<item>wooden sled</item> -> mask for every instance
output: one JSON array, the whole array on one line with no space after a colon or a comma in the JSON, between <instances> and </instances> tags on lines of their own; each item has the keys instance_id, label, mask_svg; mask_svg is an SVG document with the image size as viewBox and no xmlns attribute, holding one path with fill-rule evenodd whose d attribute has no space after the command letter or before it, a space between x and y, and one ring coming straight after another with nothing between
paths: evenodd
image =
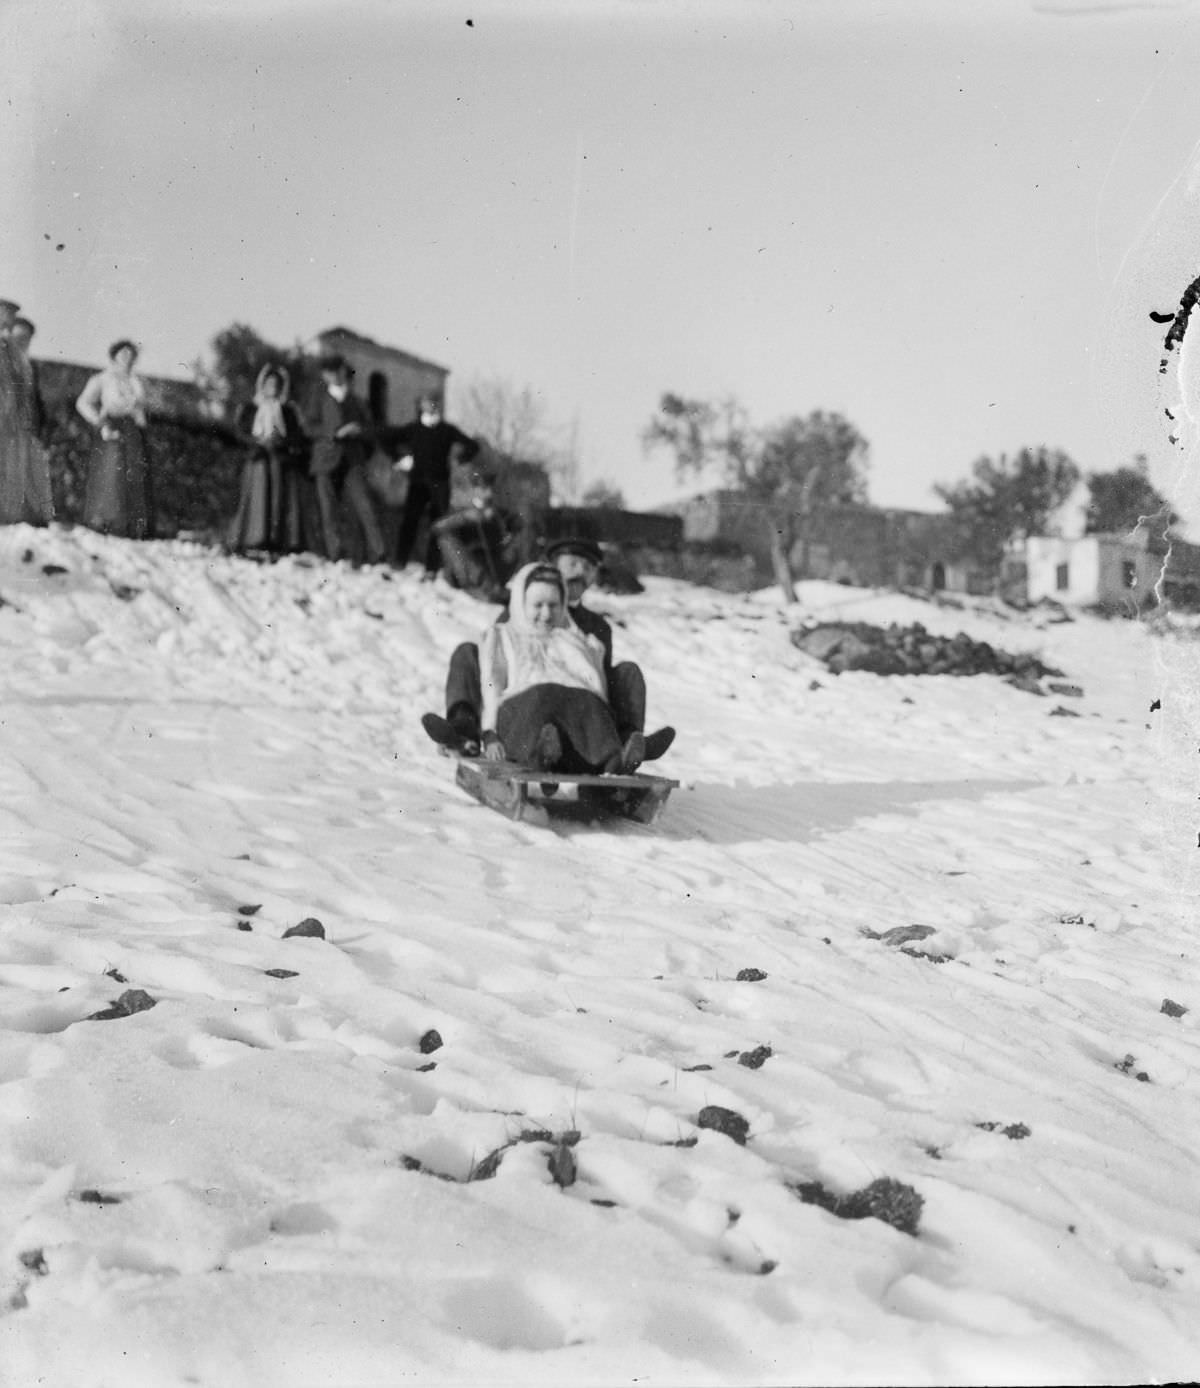
<instances>
[{"instance_id":1,"label":"wooden sled","mask_svg":"<svg viewBox=\"0 0 1200 1388\"><path fill-rule=\"evenodd\" d=\"M456 756L456 783L479 802L514 820L546 824L551 813L582 819L596 819L619 816L644 824L653 823L678 781L642 773L601 775L534 771L513 762ZM568 795L545 795L544 787L568 791Z\"/></svg>"}]
</instances>

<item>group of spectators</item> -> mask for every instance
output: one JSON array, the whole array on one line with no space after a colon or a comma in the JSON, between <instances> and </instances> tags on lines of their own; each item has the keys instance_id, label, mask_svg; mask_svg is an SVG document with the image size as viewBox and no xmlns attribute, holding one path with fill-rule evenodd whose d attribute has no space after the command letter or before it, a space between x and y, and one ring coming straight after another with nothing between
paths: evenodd
<instances>
[{"instance_id":1,"label":"group of spectators","mask_svg":"<svg viewBox=\"0 0 1200 1388\"><path fill-rule=\"evenodd\" d=\"M258 374L253 397L237 408L232 422L244 453L237 504L222 538L230 551L259 557L310 551L335 561L349 554L361 561L403 568L415 556L430 579L446 564L451 581L497 599L516 565L516 520L496 507L491 478L476 461L481 444L443 418L440 399L430 393L420 398L415 419L401 425L377 427L353 383L353 369L342 355L331 355L319 361L319 384L306 401L293 401L290 373L283 363L266 364ZM147 389L136 369L138 346L123 338L108 348L109 366L89 378L74 405L93 431L81 518L91 529L135 539L151 538L155 524L154 479L147 439ZM50 423L28 348L35 330L13 301L0 300L0 522L45 525L55 518L47 444ZM469 466L470 502L456 514L449 514L455 465Z\"/></svg>"},{"instance_id":2,"label":"group of spectators","mask_svg":"<svg viewBox=\"0 0 1200 1388\"><path fill-rule=\"evenodd\" d=\"M498 601L517 563L519 520L496 506L492 477L475 462L481 445L443 417L441 402L434 393L420 396L415 419L397 426L377 426L353 384L353 368L338 353L319 360L320 386L302 407L292 400L290 374L283 364L266 364L258 375L254 396L238 410L234 423L245 450L238 504L224 540L233 552L279 554L310 550L336 561L351 548L366 562L404 568L415 556L428 580L446 566L452 583ZM454 471L460 466L468 469L469 500L455 512L450 511ZM357 532L348 546L348 526Z\"/></svg>"},{"instance_id":3,"label":"group of spectators","mask_svg":"<svg viewBox=\"0 0 1200 1388\"><path fill-rule=\"evenodd\" d=\"M246 449L238 505L225 539L231 551L281 553L310 549L337 561L346 550L345 520L358 530L356 549L368 563L406 567L422 535L422 576L432 579L447 560L453 582L496 598L513 568L515 521L495 505L491 477L478 467L471 467L469 505L450 515L453 467L473 464L481 445L442 417L441 401L431 393L419 398L417 417L403 425L377 427L353 386L353 370L341 355L330 355L320 360L321 385L302 410L290 398L290 376L283 364L266 364L259 374L253 399L239 410L234 423ZM375 498L383 499L383 524Z\"/></svg>"},{"instance_id":4,"label":"group of spectators","mask_svg":"<svg viewBox=\"0 0 1200 1388\"><path fill-rule=\"evenodd\" d=\"M274 555L310 550L336 561L352 550L366 563L406 567L422 534L422 575L432 579L442 566L445 547L439 542L450 503L454 464L469 464L480 451L479 443L443 418L440 399L430 393L419 398L417 417L402 425L378 427L354 387L352 366L338 353L319 360L320 385L302 404L293 400L290 372L283 363L267 363L258 374L253 397L237 410L233 423L245 450L238 503L225 535L226 546L233 552Z\"/></svg>"},{"instance_id":5,"label":"group of spectators","mask_svg":"<svg viewBox=\"0 0 1200 1388\"><path fill-rule=\"evenodd\" d=\"M90 377L76 403L77 411L96 431L95 447L89 466L82 518L85 526L141 539L152 533L153 517L152 479L146 444L146 390L140 377L134 371L138 347L124 338L109 348L110 366ZM43 526L55 519L47 444L50 422L38 379L37 366L28 352L36 326L19 313L19 304L0 299L0 524L26 523Z\"/></svg>"},{"instance_id":6,"label":"group of spectators","mask_svg":"<svg viewBox=\"0 0 1200 1388\"><path fill-rule=\"evenodd\" d=\"M422 395L415 420L377 431L366 404L354 390L352 368L341 355L330 355L319 362L321 384L302 410L288 399L290 382L285 367L269 364L259 375L255 397L238 413L237 428L247 447L239 505L227 537L231 549L282 552L307 547L337 561L347 547L342 514L358 531L359 549L369 565L388 561L400 568L409 562L424 521L429 527L422 557L425 575L432 578L441 567L442 557L434 525L450 508L452 460L468 464L479 452L480 444L443 418L440 401L434 395ZM402 508L389 546L368 483L368 465L376 460L403 475ZM315 499L315 535L304 534L306 516L314 514L308 497Z\"/></svg>"}]
</instances>

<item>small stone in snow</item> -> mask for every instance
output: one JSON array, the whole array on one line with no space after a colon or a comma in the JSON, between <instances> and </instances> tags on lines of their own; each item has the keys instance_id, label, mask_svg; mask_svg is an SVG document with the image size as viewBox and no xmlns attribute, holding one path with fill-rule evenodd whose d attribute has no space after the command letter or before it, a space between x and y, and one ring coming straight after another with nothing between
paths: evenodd
<instances>
[{"instance_id":1,"label":"small stone in snow","mask_svg":"<svg viewBox=\"0 0 1200 1388\"><path fill-rule=\"evenodd\" d=\"M124 1018L153 1008L157 1001L142 989L128 989L118 999L107 1008L89 1015L85 1020L108 1020Z\"/></svg>"},{"instance_id":2,"label":"small stone in snow","mask_svg":"<svg viewBox=\"0 0 1200 1388\"><path fill-rule=\"evenodd\" d=\"M745 1118L733 1110L715 1105L709 1105L700 1110L697 1121L698 1126L703 1129L711 1129L722 1133L739 1145L745 1145L749 1134L749 1123Z\"/></svg>"},{"instance_id":3,"label":"small stone in snow","mask_svg":"<svg viewBox=\"0 0 1200 1388\"><path fill-rule=\"evenodd\" d=\"M443 1040L437 1030L431 1028L420 1038L419 1049L422 1054L430 1054L443 1046Z\"/></svg>"},{"instance_id":4,"label":"small stone in snow","mask_svg":"<svg viewBox=\"0 0 1200 1388\"><path fill-rule=\"evenodd\" d=\"M1173 1018L1180 1018L1188 1012L1188 1008L1167 998L1164 998L1160 1009L1161 1013Z\"/></svg>"},{"instance_id":5,"label":"small stone in snow","mask_svg":"<svg viewBox=\"0 0 1200 1388\"><path fill-rule=\"evenodd\" d=\"M281 937L285 939L293 937L326 938L324 926L317 918L309 917L294 926L288 928Z\"/></svg>"},{"instance_id":6,"label":"small stone in snow","mask_svg":"<svg viewBox=\"0 0 1200 1388\"><path fill-rule=\"evenodd\" d=\"M744 1052L738 1055L738 1062L741 1066L752 1069L760 1068L773 1053L771 1046L760 1046L751 1051Z\"/></svg>"},{"instance_id":7,"label":"small stone in snow","mask_svg":"<svg viewBox=\"0 0 1200 1388\"><path fill-rule=\"evenodd\" d=\"M284 979L298 977L298 971L281 968L271 968L263 971L268 976L279 979Z\"/></svg>"},{"instance_id":8,"label":"small stone in snow","mask_svg":"<svg viewBox=\"0 0 1200 1388\"><path fill-rule=\"evenodd\" d=\"M888 946L895 947L924 939L935 933L935 928L926 925L912 924L914 925L896 927L880 933L865 928L862 932L868 938L876 939Z\"/></svg>"},{"instance_id":9,"label":"small stone in snow","mask_svg":"<svg viewBox=\"0 0 1200 1388\"><path fill-rule=\"evenodd\" d=\"M763 971L756 968L744 968L739 971L736 976L736 981L743 982L757 982L764 981L769 976Z\"/></svg>"}]
</instances>

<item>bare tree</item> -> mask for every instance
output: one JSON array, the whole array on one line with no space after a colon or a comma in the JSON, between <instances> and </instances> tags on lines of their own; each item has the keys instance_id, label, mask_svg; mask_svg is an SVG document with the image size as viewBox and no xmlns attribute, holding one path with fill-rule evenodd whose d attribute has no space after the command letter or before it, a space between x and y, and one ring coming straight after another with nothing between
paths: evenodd
<instances>
[{"instance_id":1,"label":"bare tree","mask_svg":"<svg viewBox=\"0 0 1200 1388\"><path fill-rule=\"evenodd\" d=\"M578 487L579 455L577 419L566 428L552 421L543 397L529 386L519 386L500 376L475 376L455 391L455 413L457 422L468 433L484 441L501 463L513 461L536 464L545 470L560 501L573 497Z\"/></svg>"}]
</instances>

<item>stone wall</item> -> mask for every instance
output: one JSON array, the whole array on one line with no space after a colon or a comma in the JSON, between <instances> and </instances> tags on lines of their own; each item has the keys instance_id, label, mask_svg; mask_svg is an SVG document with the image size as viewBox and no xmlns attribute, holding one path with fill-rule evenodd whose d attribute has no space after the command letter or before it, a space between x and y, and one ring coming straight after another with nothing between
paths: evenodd
<instances>
[{"instance_id":1,"label":"stone wall","mask_svg":"<svg viewBox=\"0 0 1200 1388\"><path fill-rule=\"evenodd\" d=\"M199 421L212 420L212 410L201 390L194 382L150 376L138 372L146 388L148 413L176 420ZM88 379L102 368L98 366L64 361L35 358L39 387L47 407L54 410L64 407L72 408Z\"/></svg>"},{"instance_id":2,"label":"stone wall","mask_svg":"<svg viewBox=\"0 0 1200 1388\"><path fill-rule=\"evenodd\" d=\"M962 554L950 515L866 506L825 507L797 520L797 535L790 557L795 577L821 579L869 587L895 587L968 592L986 590L992 581ZM689 500L675 508L683 521L685 541L729 546L751 557L762 580L771 579L771 509L736 492L724 491Z\"/></svg>"}]
</instances>

